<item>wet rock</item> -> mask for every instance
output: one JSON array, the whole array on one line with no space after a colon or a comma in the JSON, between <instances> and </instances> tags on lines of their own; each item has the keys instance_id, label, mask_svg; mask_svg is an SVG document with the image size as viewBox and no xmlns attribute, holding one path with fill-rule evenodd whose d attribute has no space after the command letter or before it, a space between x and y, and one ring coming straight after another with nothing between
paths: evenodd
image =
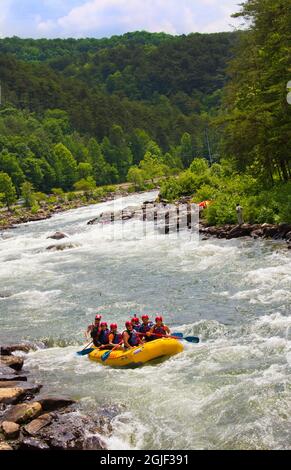
<instances>
[{"instance_id":1,"label":"wet rock","mask_svg":"<svg viewBox=\"0 0 291 470\"><path fill-rule=\"evenodd\" d=\"M0 441L0 451L6 451L13 450L13 448L6 442Z\"/></svg>"},{"instance_id":2,"label":"wet rock","mask_svg":"<svg viewBox=\"0 0 291 470\"><path fill-rule=\"evenodd\" d=\"M37 393L41 389L42 385L38 384L34 384L27 382L20 381L18 382L17 380L13 381L4 381L0 380L0 389L3 388L17 387L21 388L27 393Z\"/></svg>"},{"instance_id":3,"label":"wet rock","mask_svg":"<svg viewBox=\"0 0 291 470\"><path fill-rule=\"evenodd\" d=\"M68 237L65 233L58 231L56 232L52 235L46 238L50 239L59 240L64 238L68 238Z\"/></svg>"},{"instance_id":4,"label":"wet rock","mask_svg":"<svg viewBox=\"0 0 291 470\"><path fill-rule=\"evenodd\" d=\"M35 418L42 413L42 409L41 404L37 402L31 403L25 403L12 406L12 407L5 412L0 421L11 421L16 423L21 424L28 422Z\"/></svg>"},{"instance_id":5,"label":"wet rock","mask_svg":"<svg viewBox=\"0 0 291 470\"><path fill-rule=\"evenodd\" d=\"M253 230L253 226L249 224L244 224L242 225L238 225L236 226L227 233L226 238L229 239L242 237L249 236Z\"/></svg>"},{"instance_id":6,"label":"wet rock","mask_svg":"<svg viewBox=\"0 0 291 470\"><path fill-rule=\"evenodd\" d=\"M71 449L78 450L97 450L106 449L106 445L98 435L96 435L96 424L91 418L81 415L77 412L74 412L66 414L58 414L53 422L39 431L38 437L50 447L50 448L58 450L67 450Z\"/></svg>"},{"instance_id":7,"label":"wet rock","mask_svg":"<svg viewBox=\"0 0 291 470\"><path fill-rule=\"evenodd\" d=\"M62 244L51 245L46 248L46 249L50 251L63 251L67 249L70 249L79 247L81 245L70 243L64 243Z\"/></svg>"},{"instance_id":8,"label":"wet rock","mask_svg":"<svg viewBox=\"0 0 291 470\"><path fill-rule=\"evenodd\" d=\"M22 351L26 353L27 353L31 350L35 350L35 346L34 344L29 342L24 342L26 343L15 344L1 345L0 352L1 355L7 356L12 354L13 352L18 351Z\"/></svg>"},{"instance_id":9,"label":"wet rock","mask_svg":"<svg viewBox=\"0 0 291 470\"><path fill-rule=\"evenodd\" d=\"M4 435L6 439L17 439L19 435L20 431L20 425L16 423L8 421L4 421L3 423L2 421L1 427Z\"/></svg>"},{"instance_id":10,"label":"wet rock","mask_svg":"<svg viewBox=\"0 0 291 470\"><path fill-rule=\"evenodd\" d=\"M23 428L26 434L28 434L32 436L37 435L40 430L51 423L54 417L54 413L47 413L40 416L32 421L27 425Z\"/></svg>"},{"instance_id":11,"label":"wet rock","mask_svg":"<svg viewBox=\"0 0 291 470\"><path fill-rule=\"evenodd\" d=\"M15 371L15 372L9 367L3 365L0 361L0 381L27 381L27 376L23 374L20 374Z\"/></svg>"},{"instance_id":12,"label":"wet rock","mask_svg":"<svg viewBox=\"0 0 291 470\"><path fill-rule=\"evenodd\" d=\"M1 364L5 366L9 367L17 371L19 371L22 369L24 361L22 358L15 356L1 356L0 359Z\"/></svg>"},{"instance_id":13,"label":"wet rock","mask_svg":"<svg viewBox=\"0 0 291 470\"><path fill-rule=\"evenodd\" d=\"M37 401L41 404L43 411L53 411L58 409L67 407L75 403L76 402L69 397L63 396L61 396L40 395L36 397Z\"/></svg>"},{"instance_id":14,"label":"wet rock","mask_svg":"<svg viewBox=\"0 0 291 470\"><path fill-rule=\"evenodd\" d=\"M11 404L16 403L21 399L19 398L23 395L24 391L22 388L16 387L10 388L12 387L8 388L1 388L0 391L0 403Z\"/></svg>"},{"instance_id":15,"label":"wet rock","mask_svg":"<svg viewBox=\"0 0 291 470\"><path fill-rule=\"evenodd\" d=\"M49 450L50 448L47 444L36 438L32 438L34 437L30 438L25 438L20 441L19 450Z\"/></svg>"}]
</instances>

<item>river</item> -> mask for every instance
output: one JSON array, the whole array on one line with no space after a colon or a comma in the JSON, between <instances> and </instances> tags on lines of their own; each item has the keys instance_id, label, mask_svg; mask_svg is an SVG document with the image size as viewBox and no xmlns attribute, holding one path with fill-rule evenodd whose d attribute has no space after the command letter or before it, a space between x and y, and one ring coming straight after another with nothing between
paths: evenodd
<instances>
[{"instance_id":1,"label":"river","mask_svg":"<svg viewBox=\"0 0 291 470\"><path fill-rule=\"evenodd\" d=\"M40 382L48 383L51 392L65 392L79 400L84 410L91 412L101 408L109 411L112 429L106 438L109 449L291 449L291 443L291 313L291 253L279 242L246 239L232 240L195 240L184 230L177 236L151 235L134 237L135 225L130 221L115 226L107 225L87 225L87 221L111 207L111 201L58 214L44 221L25 224L0 234L0 341L13 342L24 339L47 344L47 349L40 348L28 354L26 364ZM107 322L117 321L120 327L133 314L162 314L172 330L200 337L200 344L185 343L184 352L165 361L137 369L121 370L105 367L75 354L84 341L84 331L98 311ZM45 249L55 242L46 238L57 230L67 233L75 247L64 251L49 251ZM119 202L120 206L128 206L155 197L155 193L128 196Z\"/></svg>"}]
</instances>

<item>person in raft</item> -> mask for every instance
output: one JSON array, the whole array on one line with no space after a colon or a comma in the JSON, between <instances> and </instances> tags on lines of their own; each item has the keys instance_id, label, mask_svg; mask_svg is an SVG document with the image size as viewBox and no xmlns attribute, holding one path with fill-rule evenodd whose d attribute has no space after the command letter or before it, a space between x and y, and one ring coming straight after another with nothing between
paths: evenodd
<instances>
[{"instance_id":1,"label":"person in raft","mask_svg":"<svg viewBox=\"0 0 291 470\"><path fill-rule=\"evenodd\" d=\"M170 330L168 326L163 323L163 317L161 316L157 316L155 319L155 323L151 329L145 334L149 337L153 336L153 339L157 339L161 336L166 336L170 335Z\"/></svg>"},{"instance_id":2,"label":"person in raft","mask_svg":"<svg viewBox=\"0 0 291 470\"><path fill-rule=\"evenodd\" d=\"M102 316L98 314L95 317L95 319L94 324L89 325L86 332L85 333L86 338L92 337L92 334L93 330L98 330L94 332L94 336L96 336L97 333L100 329L100 324Z\"/></svg>"},{"instance_id":3,"label":"person in raft","mask_svg":"<svg viewBox=\"0 0 291 470\"><path fill-rule=\"evenodd\" d=\"M133 317L131 320L131 322L135 331L139 332L140 331L140 327L141 327L140 321L138 317Z\"/></svg>"},{"instance_id":4,"label":"person in raft","mask_svg":"<svg viewBox=\"0 0 291 470\"><path fill-rule=\"evenodd\" d=\"M91 338L92 336L94 346L99 347L103 346L108 344L108 340L109 332L108 326L106 322L101 322L100 327L100 329L94 328L94 329L91 333Z\"/></svg>"},{"instance_id":5,"label":"person in raft","mask_svg":"<svg viewBox=\"0 0 291 470\"><path fill-rule=\"evenodd\" d=\"M117 325L116 323L112 323L110 326L110 331L108 337L108 343L106 346L106 348L111 349L116 346L119 345L119 346L120 347L115 349L120 349L122 348L121 344L123 341L122 334L117 331Z\"/></svg>"},{"instance_id":6,"label":"person in raft","mask_svg":"<svg viewBox=\"0 0 291 470\"><path fill-rule=\"evenodd\" d=\"M154 325L154 323L153 322L149 320L149 316L145 314L146 315L142 315L142 322L139 329L139 333L144 334L144 336L142 336L142 339L146 341L150 341L156 338L152 337L146 335L151 329Z\"/></svg>"},{"instance_id":7,"label":"person in raft","mask_svg":"<svg viewBox=\"0 0 291 470\"><path fill-rule=\"evenodd\" d=\"M139 344L143 344L143 342L140 338L139 334L134 329L131 321L126 321L125 325L126 327L122 335L124 346L124 348L129 349L133 348L139 345Z\"/></svg>"}]
</instances>

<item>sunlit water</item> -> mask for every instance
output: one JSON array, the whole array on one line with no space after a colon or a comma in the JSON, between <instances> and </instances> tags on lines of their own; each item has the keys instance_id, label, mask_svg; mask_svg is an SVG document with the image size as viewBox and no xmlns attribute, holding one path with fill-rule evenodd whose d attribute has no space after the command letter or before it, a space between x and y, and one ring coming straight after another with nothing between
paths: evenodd
<instances>
[{"instance_id":1,"label":"sunlit water","mask_svg":"<svg viewBox=\"0 0 291 470\"><path fill-rule=\"evenodd\" d=\"M151 235L134 237L137 226L131 221L115 226L107 225L87 225L87 221L112 206L110 202L58 214L48 220L20 226L14 230L3 232L0 237L0 341L30 340L45 343L50 347L29 353L26 363L38 380L49 384L50 391L65 392L80 400L84 410L93 412L101 407L112 409L113 433L106 437L110 449L291 449L291 388L290 383L291 361L291 253L280 243L251 239L195 241L186 231L177 236ZM131 370L117 370L99 365L75 354L84 341L84 331L98 311L107 321L116 320L121 328L125 320L134 313L163 314L172 331L180 331L187 335L199 335L201 341L198 345L185 342L185 352L162 362ZM153 198L155 193L129 196L119 203L124 207ZM47 251L48 245L69 241L76 247L61 252ZM70 239L57 242L46 238L56 230L66 231Z\"/></svg>"}]
</instances>

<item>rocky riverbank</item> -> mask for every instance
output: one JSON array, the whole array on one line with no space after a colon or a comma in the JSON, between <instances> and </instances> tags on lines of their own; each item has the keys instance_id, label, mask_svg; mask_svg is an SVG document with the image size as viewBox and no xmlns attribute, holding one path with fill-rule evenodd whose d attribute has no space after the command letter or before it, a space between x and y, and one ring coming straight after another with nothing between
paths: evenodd
<instances>
[{"instance_id":1,"label":"rocky riverbank","mask_svg":"<svg viewBox=\"0 0 291 470\"><path fill-rule=\"evenodd\" d=\"M87 206L92 204L96 204L113 200L117 197L124 197L134 193L129 193L128 190L130 185L123 184L125 185L117 185L115 191L111 191L107 193L104 196L92 199L93 198L88 198L80 197L70 201L66 200L60 200L54 204L42 203L42 204L35 214L31 209L19 206L10 211L6 210L0 210L0 231L14 228L18 225L24 223L44 220L50 218L54 214L78 208Z\"/></svg>"},{"instance_id":2,"label":"rocky riverbank","mask_svg":"<svg viewBox=\"0 0 291 470\"><path fill-rule=\"evenodd\" d=\"M202 221L200 224L200 233L204 235L204 238L209 238L207 237L213 236L220 238L230 239L244 237L250 237L254 239L260 238L286 241L288 249L291 249L291 224L253 224L232 225L216 226L208 226Z\"/></svg>"},{"instance_id":3,"label":"rocky riverbank","mask_svg":"<svg viewBox=\"0 0 291 470\"><path fill-rule=\"evenodd\" d=\"M106 445L101 436L103 427L110 428L110 422L106 422L106 417L97 411L89 416L83 414L78 404L71 397L50 395L47 385L35 383L30 373L25 367L25 354L34 348L33 344L26 342L22 344L8 345L2 345L0 352L0 451L5 450L105 450ZM21 356L14 354L21 350Z\"/></svg>"},{"instance_id":4,"label":"rocky riverbank","mask_svg":"<svg viewBox=\"0 0 291 470\"><path fill-rule=\"evenodd\" d=\"M134 207L130 206L115 212L110 211L102 213L97 217L88 221L88 225L113 223L120 221L125 222L132 219L135 219L147 222L153 222L159 232L165 234L177 232L183 229L199 230L203 240L212 237L230 239L244 237L250 237L254 239L260 238L286 241L288 249L291 249L291 224L248 224L236 225L208 226L201 216L199 221L197 210L197 206L190 203L190 198L183 198L174 204L170 204L168 201L159 199L155 202L145 201L142 205Z\"/></svg>"}]
</instances>

